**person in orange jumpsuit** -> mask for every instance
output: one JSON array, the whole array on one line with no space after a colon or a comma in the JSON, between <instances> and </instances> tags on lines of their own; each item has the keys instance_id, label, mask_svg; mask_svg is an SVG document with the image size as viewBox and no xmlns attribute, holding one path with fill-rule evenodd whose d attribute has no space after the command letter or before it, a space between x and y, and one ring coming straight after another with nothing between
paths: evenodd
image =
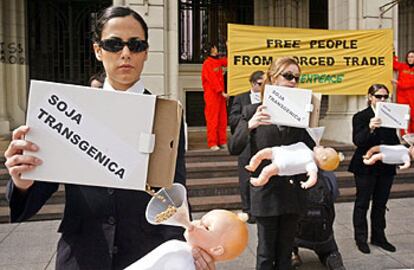
<instances>
[{"instance_id":1,"label":"person in orange jumpsuit","mask_svg":"<svg viewBox=\"0 0 414 270\"><path fill-rule=\"evenodd\" d=\"M393 81L397 88L397 103L404 104L408 104L410 107L410 121L408 127L408 133L414 133L414 50L412 50L407 53L406 58L406 63L400 62L398 61L398 57L394 55L393 69L398 72L398 79ZM401 130L401 137L407 132L405 130Z\"/></svg>"},{"instance_id":2,"label":"person in orange jumpsuit","mask_svg":"<svg viewBox=\"0 0 414 270\"><path fill-rule=\"evenodd\" d=\"M209 54L202 66L202 74L201 72L202 85L204 90L205 110L204 110L207 127L207 143L209 148L214 151L218 150L226 147L227 113L226 106L227 94L225 93L225 89L223 71L223 67L227 67L227 58L219 56L217 48L215 44L211 44L208 49Z\"/></svg>"}]
</instances>

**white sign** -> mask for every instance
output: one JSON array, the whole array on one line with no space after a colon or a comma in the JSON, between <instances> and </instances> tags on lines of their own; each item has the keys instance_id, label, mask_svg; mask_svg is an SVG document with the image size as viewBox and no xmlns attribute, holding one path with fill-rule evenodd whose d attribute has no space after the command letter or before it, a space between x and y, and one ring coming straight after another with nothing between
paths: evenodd
<instances>
[{"instance_id":1,"label":"white sign","mask_svg":"<svg viewBox=\"0 0 414 270\"><path fill-rule=\"evenodd\" d=\"M152 133L154 118L156 97L151 95L142 95L63 84L31 80L27 117L27 125L31 128L26 139L37 144L40 150L34 154L41 159L44 163L31 172L23 174L22 178L45 181L131 189L144 190L147 178L149 155L152 151L154 139Z\"/></svg>"},{"instance_id":2,"label":"white sign","mask_svg":"<svg viewBox=\"0 0 414 270\"><path fill-rule=\"evenodd\" d=\"M263 104L267 107L266 111L270 114L271 118L270 121L274 124L296 127L305 128L309 126L309 115L312 110L312 91L304 89L283 87L272 85L266 85L264 93Z\"/></svg>"},{"instance_id":3,"label":"white sign","mask_svg":"<svg viewBox=\"0 0 414 270\"><path fill-rule=\"evenodd\" d=\"M381 119L381 127L395 128L402 129L408 129L408 123L410 119L410 110L409 105L403 104L399 104L384 102L376 102L376 111L375 115Z\"/></svg>"}]
</instances>

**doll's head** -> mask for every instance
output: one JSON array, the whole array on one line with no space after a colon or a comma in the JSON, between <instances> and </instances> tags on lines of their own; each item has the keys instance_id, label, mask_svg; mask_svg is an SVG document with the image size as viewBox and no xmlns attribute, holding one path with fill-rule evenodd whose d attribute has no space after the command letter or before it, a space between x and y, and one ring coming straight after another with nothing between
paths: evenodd
<instances>
[{"instance_id":1,"label":"doll's head","mask_svg":"<svg viewBox=\"0 0 414 270\"><path fill-rule=\"evenodd\" d=\"M325 171L332 171L336 169L338 167L341 160L341 155L336 152L336 150L330 147L316 146L313 151L314 151L314 156L318 167L321 169Z\"/></svg>"},{"instance_id":2,"label":"doll's head","mask_svg":"<svg viewBox=\"0 0 414 270\"><path fill-rule=\"evenodd\" d=\"M246 223L240 219L238 215L226 210L212 210L206 214L199 220L192 221L192 227L186 230L184 235L187 241L191 246L200 247L211 255L215 261L220 261L233 259L241 254L247 245L248 239L248 231Z\"/></svg>"}]
</instances>

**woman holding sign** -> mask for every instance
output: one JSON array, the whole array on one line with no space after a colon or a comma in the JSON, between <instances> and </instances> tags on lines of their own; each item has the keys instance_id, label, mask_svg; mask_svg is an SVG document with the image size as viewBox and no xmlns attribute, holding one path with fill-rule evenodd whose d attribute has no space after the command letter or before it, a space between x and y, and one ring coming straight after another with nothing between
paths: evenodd
<instances>
[{"instance_id":1,"label":"woman holding sign","mask_svg":"<svg viewBox=\"0 0 414 270\"><path fill-rule=\"evenodd\" d=\"M59 229L62 236L58 244L56 263L56 269L123 269L134 262L165 241L174 238L182 239L183 230L167 227L150 225L145 218L145 208L151 197L146 192L98 187L73 185L65 185L66 202L63 219ZM148 26L139 14L127 7L111 7L102 11L95 27L94 40L94 50L97 59L102 62L106 73L106 77L103 88L112 91L127 91L131 93L150 94L144 87L141 75L148 53ZM12 178L8 185L7 196L10 203L12 222L19 222L28 219L37 213L43 205L58 189L58 183L49 183L21 179L21 174L42 165L42 161L34 156L39 147L23 138L31 130L26 126L21 126L13 132L12 141L5 153L7 168ZM185 182L184 137L181 131L176 170L175 181ZM193 255L197 269L215 269L214 263L211 257L201 250L195 249ZM63 167L71 164L62 164Z\"/></svg>"},{"instance_id":2,"label":"woman holding sign","mask_svg":"<svg viewBox=\"0 0 414 270\"><path fill-rule=\"evenodd\" d=\"M395 145L400 143L396 133L396 129L381 127L381 119L376 117L374 111L377 102L384 102L388 100L389 96L389 91L385 85L381 84L373 84L368 91L368 107L353 116L353 141L357 148L353 156L348 170L354 174L356 186L356 197L353 214L354 236L358 249L364 253L370 253L370 249L367 243L368 235L367 213L372 196L371 219L371 244L376 245L388 251L394 252L397 249L387 241L385 234L385 226L386 228L385 214L386 206L396 171L395 165L391 165L385 164L379 161L372 165L365 165L363 162L363 157L371 147L382 144Z\"/></svg>"},{"instance_id":3,"label":"woman holding sign","mask_svg":"<svg viewBox=\"0 0 414 270\"><path fill-rule=\"evenodd\" d=\"M258 232L258 241L256 269L291 269L291 254L294 238L299 217L305 206L305 190L301 188L300 182L306 180L306 174L290 176L273 176L266 185L258 187L251 187L251 214L256 217ZM229 143L229 149L231 153L237 153L242 151L249 141L251 148L251 156L262 149L275 146L286 145L303 142L312 149L315 144L304 128L289 127L270 124L269 115L264 111L265 107L259 103L245 106L240 120ZM293 88L297 87L300 75L300 67L294 59L289 57L282 57L272 63L265 75L265 84L275 85ZM255 176L259 175L264 166L270 163L266 161L261 164L253 174ZM264 85L260 93L263 99Z\"/></svg>"}]
</instances>

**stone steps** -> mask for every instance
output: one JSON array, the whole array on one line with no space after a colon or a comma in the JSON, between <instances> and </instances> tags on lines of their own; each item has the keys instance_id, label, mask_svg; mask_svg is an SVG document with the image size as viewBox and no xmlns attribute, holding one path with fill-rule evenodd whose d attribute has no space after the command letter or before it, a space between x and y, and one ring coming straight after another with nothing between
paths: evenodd
<instances>
[{"instance_id":1,"label":"stone steps","mask_svg":"<svg viewBox=\"0 0 414 270\"><path fill-rule=\"evenodd\" d=\"M223 195L221 196L212 196L194 197L190 197L189 201L190 201L192 207L192 211L196 212L203 211L208 211L215 208L236 209L241 209L241 205L240 196L236 195ZM414 183L399 183L393 185L391 191L390 198L395 198L414 197ZM348 187L346 188L340 188L340 195L336 202L351 202L355 200L355 194L356 190L355 187Z\"/></svg>"},{"instance_id":2,"label":"stone steps","mask_svg":"<svg viewBox=\"0 0 414 270\"><path fill-rule=\"evenodd\" d=\"M186 153L187 181L189 200L192 207L192 211L206 211L216 208L237 209L241 208L238 179L237 166L237 156L230 156L227 150L211 151L206 149L206 144L204 150L194 147L198 144L202 145L205 144L205 133L200 131L195 134L190 131L189 138L189 146L190 150ZM345 159L341 164L336 173L341 194L338 200L339 202L348 201L353 201L355 197L355 189L353 175L346 171L355 147L348 145L332 142L322 142L322 145L331 146L344 154ZM391 193L391 197L396 198L414 196L414 168L402 171L398 171ZM61 217L64 206L64 187L62 184L59 189L37 215L31 220L50 219L57 219ZM2 154L0 157L0 222L8 222L8 218L9 210L4 196L6 188L5 186L9 178L7 171L4 166L4 158Z\"/></svg>"}]
</instances>

